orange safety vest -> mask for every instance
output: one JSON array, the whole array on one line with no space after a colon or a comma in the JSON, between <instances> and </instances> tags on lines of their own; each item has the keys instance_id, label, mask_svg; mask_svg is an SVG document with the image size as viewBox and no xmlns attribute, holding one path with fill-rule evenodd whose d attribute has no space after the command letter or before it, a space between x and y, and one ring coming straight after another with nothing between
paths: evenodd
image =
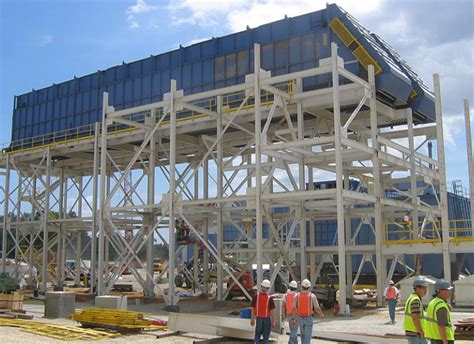
<instances>
[{"instance_id":1,"label":"orange safety vest","mask_svg":"<svg viewBox=\"0 0 474 344\"><path fill-rule=\"evenodd\" d=\"M394 287L393 286L389 286L387 290L386 297L386 299L396 299L397 297L397 295Z\"/></svg>"},{"instance_id":2,"label":"orange safety vest","mask_svg":"<svg viewBox=\"0 0 474 344\"><path fill-rule=\"evenodd\" d=\"M313 315L313 309L312 304L311 293L299 293L297 297L298 297L297 314L301 317L308 317Z\"/></svg>"},{"instance_id":3,"label":"orange safety vest","mask_svg":"<svg viewBox=\"0 0 474 344\"><path fill-rule=\"evenodd\" d=\"M293 310L294 300L297 293L295 292L290 291L285 295L286 309L287 314L291 314Z\"/></svg>"},{"instance_id":4,"label":"orange safety vest","mask_svg":"<svg viewBox=\"0 0 474 344\"><path fill-rule=\"evenodd\" d=\"M270 296L267 294L258 292L256 297L255 312L256 317L264 318L268 318L270 315L269 306Z\"/></svg>"}]
</instances>

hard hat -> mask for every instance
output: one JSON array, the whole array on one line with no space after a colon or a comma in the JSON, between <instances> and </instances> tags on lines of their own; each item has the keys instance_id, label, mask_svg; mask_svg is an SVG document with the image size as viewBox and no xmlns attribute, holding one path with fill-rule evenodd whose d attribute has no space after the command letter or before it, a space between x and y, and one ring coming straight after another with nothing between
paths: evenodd
<instances>
[{"instance_id":1,"label":"hard hat","mask_svg":"<svg viewBox=\"0 0 474 344\"><path fill-rule=\"evenodd\" d=\"M301 284L302 287L306 289L311 287L311 283L308 279L304 279Z\"/></svg>"},{"instance_id":2,"label":"hard hat","mask_svg":"<svg viewBox=\"0 0 474 344\"><path fill-rule=\"evenodd\" d=\"M435 285L435 289L438 290L452 290L453 288L448 280L444 279L440 279L436 281Z\"/></svg>"},{"instance_id":3,"label":"hard hat","mask_svg":"<svg viewBox=\"0 0 474 344\"><path fill-rule=\"evenodd\" d=\"M419 286L423 287L427 287L430 283L429 282L426 278L427 277L423 276L419 275L421 276L417 276L413 282L413 286L415 287Z\"/></svg>"},{"instance_id":4,"label":"hard hat","mask_svg":"<svg viewBox=\"0 0 474 344\"><path fill-rule=\"evenodd\" d=\"M298 286L297 287L297 282L293 280L293 282L292 280L289 284L289 287L292 288L296 289Z\"/></svg>"},{"instance_id":5,"label":"hard hat","mask_svg":"<svg viewBox=\"0 0 474 344\"><path fill-rule=\"evenodd\" d=\"M389 283L389 285L394 285L395 284L393 280L390 280Z\"/></svg>"},{"instance_id":6,"label":"hard hat","mask_svg":"<svg viewBox=\"0 0 474 344\"><path fill-rule=\"evenodd\" d=\"M271 286L271 284L269 280L265 279L261 282L261 287L266 288L270 288Z\"/></svg>"}]
</instances>

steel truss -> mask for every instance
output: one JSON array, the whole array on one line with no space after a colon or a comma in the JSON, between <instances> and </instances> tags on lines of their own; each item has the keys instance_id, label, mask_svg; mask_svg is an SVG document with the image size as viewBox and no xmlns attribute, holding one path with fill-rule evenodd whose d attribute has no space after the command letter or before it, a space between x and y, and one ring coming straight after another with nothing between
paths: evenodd
<instances>
[{"instance_id":1,"label":"steel truss","mask_svg":"<svg viewBox=\"0 0 474 344\"><path fill-rule=\"evenodd\" d=\"M14 254L18 266L21 261L38 270L40 289L45 292L48 282L61 286L65 278L65 247L74 247L76 265L80 266L86 248L81 242L80 232L90 232L91 265L93 289L100 295L107 294L126 268L132 273L149 298L161 293L170 306L179 302L173 283L183 247L176 244L175 219L182 219L189 227L193 237L205 247L202 268L205 276L214 260L217 274L216 299L224 300L230 291L223 286L229 277L249 297L239 280L241 274L227 263L231 259L240 261L243 271L257 264L257 285L263 280L263 264L269 264L272 283L280 272L279 265L288 265L292 278L318 280L324 263L332 263L339 276L341 312L345 312L346 297L356 283L363 264L371 264L377 276L378 303L382 301L383 287L405 255L436 253L443 255L444 276L451 278L450 253L474 251L469 243L450 243L449 236L445 167L439 77L434 76L437 124L415 128L411 109L394 109L376 100L374 67L369 66L368 81L350 73L337 53L337 46L332 42L331 58L319 61L319 67L277 76L261 69L259 44L254 46L254 74L247 75L244 83L186 96L173 79L162 101L123 110L115 109L104 92L102 125L96 124L94 137L21 152L2 154L4 206L3 237L11 237L15 244L10 247L4 239L1 251ZM392 246L386 239L385 223L398 221L405 210L411 210L414 218L441 219L443 241ZM157 237L169 248L169 260L159 277L168 274L169 288L161 288L153 270L153 243ZM328 246L316 246L315 220L330 219L337 221L337 244ZM439 205L431 206L419 201L419 195L427 189L416 186L419 181L440 190ZM304 79L330 74L332 86L314 90L304 90ZM359 245L357 239L363 225L373 231L374 243ZM211 291L208 281L200 278L195 272L185 271L203 293ZM438 161L425 155L423 148L430 141L437 141ZM333 189L317 188L323 172L337 181ZM240 233L236 241L224 242L224 226L235 229ZM352 272L353 255L363 255L362 263L354 279ZM410 190L400 190L395 186L401 182L409 182ZM123 130L108 133L109 126L123 124ZM209 232L217 232L217 246L209 240ZM384 128L405 123L407 127L393 131ZM387 196L388 191L406 197L402 200ZM110 250L114 250L119 258L110 262ZM352 218L360 221L355 231L351 227ZM358 180L358 187L352 190L350 180ZM155 192L158 186L167 189L160 195ZM145 248L146 259L140 259L139 252ZM22 219L23 209L31 215Z\"/></svg>"}]
</instances>

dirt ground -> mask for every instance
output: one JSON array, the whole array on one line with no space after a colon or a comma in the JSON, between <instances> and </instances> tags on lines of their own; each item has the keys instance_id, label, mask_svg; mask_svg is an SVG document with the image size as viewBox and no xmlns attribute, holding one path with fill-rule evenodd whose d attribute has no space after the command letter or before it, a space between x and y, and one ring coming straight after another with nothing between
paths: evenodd
<instances>
[{"instance_id":1,"label":"dirt ground","mask_svg":"<svg viewBox=\"0 0 474 344\"><path fill-rule=\"evenodd\" d=\"M403 309L398 307L396 317L397 323L393 325L389 324L388 309L380 309L370 308L361 310L355 310L350 317L333 317L330 311L325 311L326 319L316 319L313 333L316 334L320 331L333 331L339 333L348 333L378 335L392 334L403 335L402 325L403 321ZM155 336L165 333L164 331L149 331L141 334L125 335L111 339L96 340L93 342L108 343L156 343L189 344L217 337L195 333L186 333L159 339ZM215 309L212 301L193 301L180 302L181 312L187 313L226 316L231 317L230 312L247 307L249 303L236 301L228 302L225 307ZM57 340L46 337L24 332L20 328L6 327L0 327L0 343L17 343L21 344L32 343L68 343L67 341ZM79 325L74 321L69 319L43 319L44 307L42 302L34 301L25 301L24 310L34 316L33 320L75 326ZM151 313L154 318L168 320L167 312L163 310L163 304L146 304L138 305L129 303L129 310ZM474 316L474 312L456 310L453 314L453 320ZM281 335L273 343L288 343L288 335ZM75 308L93 306L89 303L77 303ZM332 342L313 339L312 343L332 343ZM75 341L72 343L91 343L84 341ZM238 341L228 342L224 343L237 343L246 341ZM457 343L469 343L466 341L457 341ZM404 340L394 340L403 344Z\"/></svg>"}]
</instances>

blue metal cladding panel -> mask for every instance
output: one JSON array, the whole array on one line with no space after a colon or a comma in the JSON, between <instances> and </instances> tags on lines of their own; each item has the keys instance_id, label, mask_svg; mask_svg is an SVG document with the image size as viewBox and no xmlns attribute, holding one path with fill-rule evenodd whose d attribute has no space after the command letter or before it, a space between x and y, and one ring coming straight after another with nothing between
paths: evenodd
<instances>
[{"instance_id":1,"label":"blue metal cladding panel","mask_svg":"<svg viewBox=\"0 0 474 344\"><path fill-rule=\"evenodd\" d=\"M364 27L354 18L337 6L329 6L328 10L329 21L336 17L340 19L342 22L382 68L382 72L376 76L377 90L395 98L395 104L406 104L412 88L410 80L394 61L389 57L383 49ZM331 33L331 40L337 42L339 47L344 47L344 45L339 39L336 34ZM344 50L340 48L339 51Z\"/></svg>"},{"instance_id":2,"label":"blue metal cladding panel","mask_svg":"<svg viewBox=\"0 0 474 344\"><path fill-rule=\"evenodd\" d=\"M357 30L361 42L368 51L384 67L384 72L377 77L377 88L400 100L406 99L411 89L410 81L370 34L349 15L334 5L328 5L326 9L292 18L287 18L252 29L210 40L141 60L123 64L21 95L17 96L13 116L12 141L88 125L101 120L101 98L104 91L109 92L110 102L117 109L123 109L162 100L163 94L169 91L171 77L176 79L178 88L183 89L185 94L191 94L244 82L244 76L253 72L253 43L260 43L262 52L262 66L276 75L297 71L317 66L318 60L330 56L330 41L339 42L339 54L347 61L354 61L354 56L330 30L327 24L330 19L337 15L351 30ZM312 89L330 86L330 75L304 79L304 89ZM366 73L358 62L346 64L349 70L363 77Z\"/></svg>"},{"instance_id":3,"label":"blue metal cladding panel","mask_svg":"<svg viewBox=\"0 0 474 344\"><path fill-rule=\"evenodd\" d=\"M431 117L434 112L434 98L433 94L406 62L389 44L376 34L372 33L371 36L375 40L397 65L409 78L416 93L413 99L411 99L411 105L415 114L418 114L425 117Z\"/></svg>"}]
</instances>

